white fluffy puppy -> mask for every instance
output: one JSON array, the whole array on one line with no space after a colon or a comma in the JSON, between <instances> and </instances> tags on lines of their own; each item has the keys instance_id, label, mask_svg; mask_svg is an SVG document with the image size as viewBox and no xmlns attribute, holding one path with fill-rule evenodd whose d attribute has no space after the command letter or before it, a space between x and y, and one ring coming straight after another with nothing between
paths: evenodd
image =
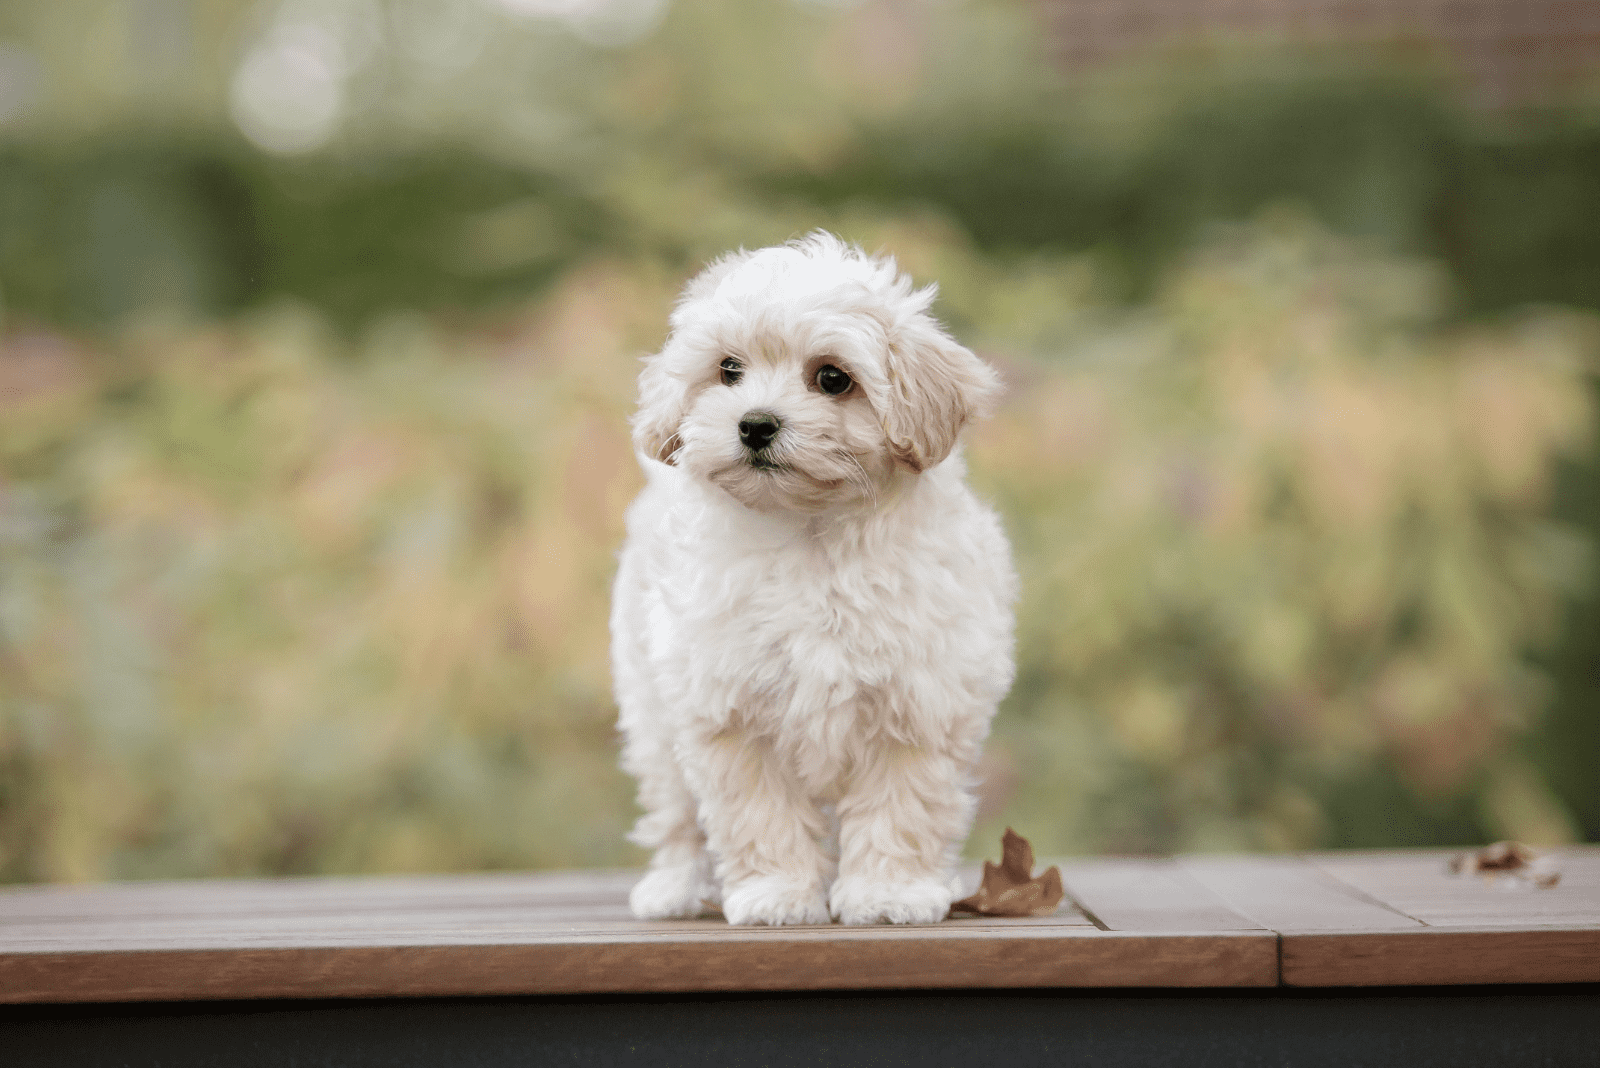
<instances>
[{"instance_id":1,"label":"white fluffy puppy","mask_svg":"<svg viewBox=\"0 0 1600 1068\"><path fill-rule=\"evenodd\" d=\"M649 484L629 510L611 617L613 667L626 767L638 780L643 815L631 838L655 851L650 871L631 893L631 909L641 918L686 917L717 901L733 924L938 922L952 899L949 875L972 816L971 774L992 716L1012 682L1014 574L999 521L967 488L955 441L964 423L987 409L1000 388L994 371L947 335L928 312L935 288L916 290L889 257L874 258L824 232L785 246L726 255L689 283L674 313L666 346L645 362L633 435Z\"/></svg>"}]
</instances>

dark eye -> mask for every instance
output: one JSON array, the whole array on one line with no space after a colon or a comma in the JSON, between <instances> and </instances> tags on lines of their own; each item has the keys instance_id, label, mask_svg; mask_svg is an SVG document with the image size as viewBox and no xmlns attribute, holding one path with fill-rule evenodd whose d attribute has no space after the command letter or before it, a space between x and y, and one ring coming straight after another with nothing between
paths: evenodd
<instances>
[{"instance_id":1,"label":"dark eye","mask_svg":"<svg viewBox=\"0 0 1600 1068\"><path fill-rule=\"evenodd\" d=\"M818 370L815 379L817 386L822 392L832 395L840 395L846 393L853 386L853 381L847 373L833 365L825 365Z\"/></svg>"},{"instance_id":2,"label":"dark eye","mask_svg":"<svg viewBox=\"0 0 1600 1068\"><path fill-rule=\"evenodd\" d=\"M722 384L730 386L736 384L742 376L743 370L742 366L736 358L728 357L721 360L720 367Z\"/></svg>"}]
</instances>

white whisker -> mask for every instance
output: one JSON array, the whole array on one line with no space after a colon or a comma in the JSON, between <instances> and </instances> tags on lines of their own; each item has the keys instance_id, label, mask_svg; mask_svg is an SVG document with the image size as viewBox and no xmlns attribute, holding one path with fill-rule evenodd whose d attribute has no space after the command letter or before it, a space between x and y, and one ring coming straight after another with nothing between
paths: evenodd
<instances>
[{"instance_id":1,"label":"white whisker","mask_svg":"<svg viewBox=\"0 0 1600 1068\"><path fill-rule=\"evenodd\" d=\"M855 471L859 473L859 485L866 495L873 508L877 509L878 503L875 486L859 459L852 453L846 450L840 449L839 453L852 465ZM849 479L853 483L857 481L852 475Z\"/></svg>"}]
</instances>

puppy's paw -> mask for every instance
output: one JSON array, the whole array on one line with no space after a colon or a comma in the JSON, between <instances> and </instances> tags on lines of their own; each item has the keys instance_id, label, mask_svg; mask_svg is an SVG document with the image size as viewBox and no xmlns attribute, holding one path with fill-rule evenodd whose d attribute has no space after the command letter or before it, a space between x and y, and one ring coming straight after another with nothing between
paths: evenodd
<instances>
[{"instance_id":1,"label":"puppy's paw","mask_svg":"<svg viewBox=\"0 0 1600 1068\"><path fill-rule=\"evenodd\" d=\"M700 915L705 908L702 902L706 892L695 865L689 864L652 869L631 889L629 896L630 909L638 919L651 919L693 918Z\"/></svg>"},{"instance_id":2,"label":"puppy's paw","mask_svg":"<svg viewBox=\"0 0 1600 1068\"><path fill-rule=\"evenodd\" d=\"M750 925L825 924L830 922L828 906L822 890L813 883L784 876L762 876L747 880L726 889L722 904L723 913L731 925Z\"/></svg>"},{"instance_id":3,"label":"puppy's paw","mask_svg":"<svg viewBox=\"0 0 1600 1068\"><path fill-rule=\"evenodd\" d=\"M946 919L953 898L951 885L933 877L901 882L878 881L861 877L843 877L835 882L830 895L829 907L831 914L843 924L930 924Z\"/></svg>"}]
</instances>

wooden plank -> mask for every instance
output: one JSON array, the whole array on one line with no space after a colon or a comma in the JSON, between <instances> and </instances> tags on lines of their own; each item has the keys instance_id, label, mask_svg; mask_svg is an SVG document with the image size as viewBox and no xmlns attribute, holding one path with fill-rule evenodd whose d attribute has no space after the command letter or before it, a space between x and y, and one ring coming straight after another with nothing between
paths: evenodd
<instances>
[{"instance_id":1,"label":"wooden plank","mask_svg":"<svg viewBox=\"0 0 1600 1068\"><path fill-rule=\"evenodd\" d=\"M1077 858L1060 862L1065 888L1075 902L1109 930L1134 932L1219 931L1263 930L1260 924L1231 909L1179 865L1170 859L1142 858Z\"/></svg>"},{"instance_id":2,"label":"wooden plank","mask_svg":"<svg viewBox=\"0 0 1600 1068\"><path fill-rule=\"evenodd\" d=\"M1589 983L1600 982L1600 929L1566 929L1558 928L1485 930L1421 927L1408 931L1284 934L1282 941L1282 981L1287 986L1305 987Z\"/></svg>"},{"instance_id":3,"label":"wooden plank","mask_svg":"<svg viewBox=\"0 0 1600 1068\"><path fill-rule=\"evenodd\" d=\"M484 944L552 935L615 934L713 936L727 928L724 923L636 923L627 908L626 895L638 872L575 876L408 878L281 882L128 884L93 887L37 887L0 891L0 947L22 950L220 948L406 944ZM1055 915L1003 921L1012 926L1094 926L1080 913L1065 904ZM980 920L955 921L969 927Z\"/></svg>"},{"instance_id":4,"label":"wooden plank","mask_svg":"<svg viewBox=\"0 0 1600 1068\"><path fill-rule=\"evenodd\" d=\"M1391 908L1435 927L1485 927L1600 926L1600 848L1582 846L1551 850L1562 874L1559 884L1548 889L1449 873L1447 863L1458 851L1428 850L1379 853L1314 853L1306 859L1331 876Z\"/></svg>"},{"instance_id":5,"label":"wooden plank","mask_svg":"<svg viewBox=\"0 0 1600 1068\"><path fill-rule=\"evenodd\" d=\"M517 943L360 946L264 949L183 949L93 952L0 952L0 1001L11 1003L291 997L362 997L919 988L1272 986L1277 982L1276 943L1268 933L1218 932L1200 936L1129 935L1073 926L899 928L731 929L724 925L715 937L585 935Z\"/></svg>"},{"instance_id":6,"label":"wooden plank","mask_svg":"<svg viewBox=\"0 0 1600 1068\"><path fill-rule=\"evenodd\" d=\"M468 875L297 878L261 880L204 880L72 885L0 887L0 931L8 924L46 918L102 918L172 915L266 915L387 910L500 907L562 910L599 904L626 908L627 894L640 872L607 870L525 874L488 873Z\"/></svg>"},{"instance_id":7,"label":"wooden plank","mask_svg":"<svg viewBox=\"0 0 1600 1068\"><path fill-rule=\"evenodd\" d=\"M933 988L1199 986L1378 985L1600 981L1600 850L1579 848L1564 856L1561 887L1507 894L1441 875L1444 853L1068 860L1062 866L1066 888L1102 925L1067 904L1053 916L1013 920L970 918L917 928L733 928L716 919L641 924L630 917L625 897L638 872L201 882L0 889L0 1002L175 999Z\"/></svg>"},{"instance_id":8,"label":"wooden plank","mask_svg":"<svg viewBox=\"0 0 1600 1068\"><path fill-rule=\"evenodd\" d=\"M731 930L720 920L638 922L624 915L579 917L557 922L527 918L513 912L489 919L446 914L436 917L408 915L404 923L395 923L390 917L356 914L340 917L297 917L287 922L277 918L239 918L225 922L166 919L160 921L41 924L8 928L0 939L0 951L26 952L59 951L158 950L172 948L277 948L394 945L480 945L554 938L611 937L624 934L642 939L658 937L720 938ZM1019 930L1033 927L1094 929L1087 921L1060 923L1049 917L1029 917L1014 919L956 919L949 926L966 934L984 930ZM945 927L918 928L936 937Z\"/></svg>"},{"instance_id":9,"label":"wooden plank","mask_svg":"<svg viewBox=\"0 0 1600 1068\"><path fill-rule=\"evenodd\" d=\"M1297 986L1374 986L1600 982L1600 851L1588 846L1561 850L1562 883L1553 888L1500 889L1474 876L1458 877L1447 872L1446 861L1458 851L1405 851L1380 853L1312 854L1307 862L1358 893L1428 925L1420 930L1395 933L1349 933L1285 932L1283 939L1283 982Z\"/></svg>"},{"instance_id":10,"label":"wooden plank","mask_svg":"<svg viewBox=\"0 0 1600 1068\"><path fill-rule=\"evenodd\" d=\"M1265 856L1185 856L1178 861L1181 868L1230 907L1265 928L1284 934L1294 931L1383 931L1422 928L1420 921L1396 911L1329 877L1314 865L1297 857Z\"/></svg>"},{"instance_id":11,"label":"wooden plank","mask_svg":"<svg viewBox=\"0 0 1600 1068\"><path fill-rule=\"evenodd\" d=\"M927 987L1274 985L1277 946L1270 933L1219 931L1215 937L1112 934L1100 930L1071 906L1052 916L1012 920L977 918L909 928L732 928L718 919L652 923L633 921L624 901L637 873L213 882L17 888L0 891L0 1002L281 997L325 997Z\"/></svg>"},{"instance_id":12,"label":"wooden plank","mask_svg":"<svg viewBox=\"0 0 1600 1068\"><path fill-rule=\"evenodd\" d=\"M596 916L628 921L627 894L641 873L629 870L506 875L502 874L261 880L216 880L49 886L0 887L0 933L16 925L56 921L159 920L163 918L346 916L353 914L439 913L453 911L482 916L497 910L535 918L561 919ZM1048 922L1092 925L1068 902ZM977 886L977 871L961 872L969 891Z\"/></svg>"}]
</instances>

